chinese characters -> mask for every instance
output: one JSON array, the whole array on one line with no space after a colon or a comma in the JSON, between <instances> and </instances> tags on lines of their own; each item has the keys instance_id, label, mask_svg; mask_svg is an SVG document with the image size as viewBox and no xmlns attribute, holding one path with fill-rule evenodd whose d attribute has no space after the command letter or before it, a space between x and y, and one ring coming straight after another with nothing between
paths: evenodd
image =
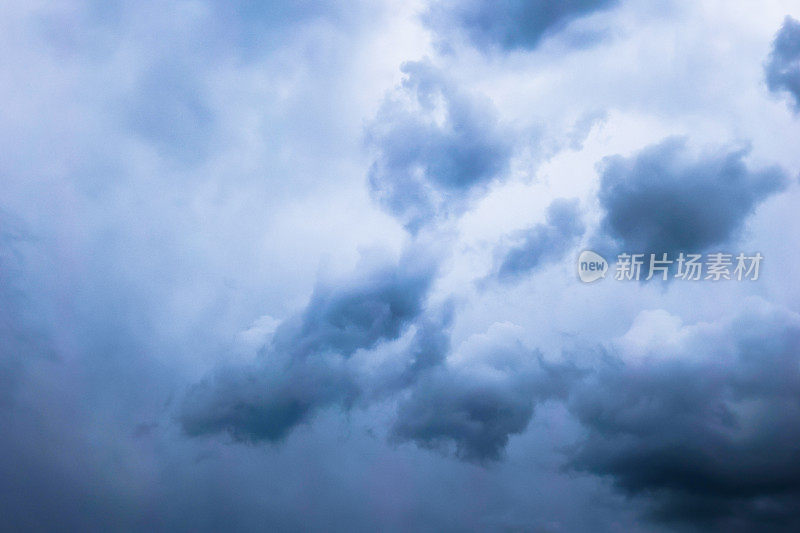
<instances>
[{"instance_id":1,"label":"chinese characters","mask_svg":"<svg viewBox=\"0 0 800 533\"><path fill-rule=\"evenodd\" d=\"M647 281L655 277L665 281L671 276L676 279L689 281L708 280L712 281L731 280L743 281L741 280L756 281L759 277L760 267L763 257L759 252L749 256L742 253L736 255L719 252L705 254L686 254L682 252L676 257L670 258L668 253L634 254L622 253L618 255L614 279L619 280Z\"/></svg>"}]
</instances>

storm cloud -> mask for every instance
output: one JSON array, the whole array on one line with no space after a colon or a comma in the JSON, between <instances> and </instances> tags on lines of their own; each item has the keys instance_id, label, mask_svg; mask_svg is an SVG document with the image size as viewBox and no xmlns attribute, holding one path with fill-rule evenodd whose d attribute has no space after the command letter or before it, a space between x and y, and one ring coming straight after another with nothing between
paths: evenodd
<instances>
[{"instance_id":1,"label":"storm cloud","mask_svg":"<svg viewBox=\"0 0 800 533\"><path fill-rule=\"evenodd\" d=\"M787 16L773 43L772 49L767 63L765 67L767 86L773 93L785 93L789 95L795 112L800 113L800 21Z\"/></svg>"},{"instance_id":2,"label":"storm cloud","mask_svg":"<svg viewBox=\"0 0 800 533\"><path fill-rule=\"evenodd\" d=\"M513 325L496 324L485 335L477 335L470 339L441 366L424 375L401 403L391 433L395 441L412 441L424 448L436 449L445 452L453 452L462 459L481 463L500 459L511 435L523 433L532 417L536 403L564 395L571 380L578 375L576 369L570 365L552 364L545 361L540 353L527 348L515 338Z\"/></svg>"},{"instance_id":3,"label":"storm cloud","mask_svg":"<svg viewBox=\"0 0 800 533\"><path fill-rule=\"evenodd\" d=\"M569 0L557 2L550 2L546 0L445 0L435 2L426 14L425 19L428 25L440 33L447 34L455 28L464 33L471 43L480 48L523 49L531 50L537 47L542 40L562 30L573 21L599 10L606 9L614 5L617 0Z\"/></svg>"},{"instance_id":4,"label":"storm cloud","mask_svg":"<svg viewBox=\"0 0 800 533\"><path fill-rule=\"evenodd\" d=\"M387 97L375 118L367 128L367 143L376 151L376 158L369 171L369 183L372 194L388 211L396 216L412 231L449 214L462 212L472 195L506 170L511 152L511 137L498 123L490 102L484 97L468 94L448 79L446 75L429 61L404 63L402 70L406 76L398 92Z\"/></svg>"},{"instance_id":5,"label":"storm cloud","mask_svg":"<svg viewBox=\"0 0 800 533\"><path fill-rule=\"evenodd\" d=\"M652 516L660 520L679 521L725 531L794 530L800 523L795 506L800 493L800 458L797 443L800 438L800 315L756 300L751 300L748 309L732 319L675 328L674 318L664 313L647 313L631 337L633 342L621 342L594 374L572 392L570 407L589 433L575 450L570 463L572 468L608 477L621 492L646 498L652 505ZM644 330L667 336L670 341L635 342Z\"/></svg>"},{"instance_id":6,"label":"storm cloud","mask_svg":"<svg viewBox=\"0 0 800 533\"><path fill-rule=\"evenodd\" d=\"M0 19L0 101L0 508L0 531L526 531L628 533L693 526L702 530L798 530L798 314L800 266L797 182L778 195L786 179L769 161L796 174L799 121L757 87L769 58L778 92L791 98L793 29L774 37L790 2L766 0L751 8L716 10L697 2L579 2L177 0L38 2L5 0ZM584 223L618 246L712 246L741 236L766 259L758 281L649 285L602 280L585 286L561 262L582 239ZM730 145L696 154L681 140L640 149L672 131L692 132L692 144L749 138L753 152ZM615 36L576 51L577 39L609 33ZM491 280L536 277L527 284L486 283ZM597 174L591 165L611 154Z\"/></svg>"},{"instance_id":7,"label":"storm cloud","mask_svg":"<svg viewBox=\"0 0 800 533\"><path fill-rule=\"evenodd\" d=\"M606 236L615 241L618 249L631 253L671 253L682 251L697 253L735 238L756 206L769 196L784 189L788 181L784 172L775 166L750 170L745 161L749 149L726 146L698 154L692 154L685 137L671 137L645 148L631 157L613 156L605 158L600 165L601 178L599 198L604 214L601 224Z\"/></svg>"},{"instance_id":8,"label":"storm cloud","mask_svg":"<svg viewBox=\"0 0 800 533\"><path fill-rule=\"evenodd\" d=\"M517 278L536 269L549 262L556 261L562 257L584 232L585 227L582 221L578 200L559 199L552 202L546 211L546 221L520 233L522 242L506 252L497 269L497 277L502 280L509 280Z\"/></svg>"},{"instance_id":9,"label":"storm cloud","mask_svg":"<svg viewBox=\"0 0 800 533\"><path fill-rule=\"evenodd\" d=\"M271 341L262 348L258 361L252 364L221 368L203 382L192 387L184 402L181 419L185 431L191 435L227 432L237 441L281 440L295 425L307 420L318 408L334 403L352 401L360 391L346 360L357 350L373 348L378 342L396 339L420 315L435 269L427 258L409 252L397 263L362 264L352 277L329 284L321 283L316 286L307 306L300 314L285 321L277 328ZM424 348L429 342L422 328L419 342Z\"/></svg>"}]
</instances>

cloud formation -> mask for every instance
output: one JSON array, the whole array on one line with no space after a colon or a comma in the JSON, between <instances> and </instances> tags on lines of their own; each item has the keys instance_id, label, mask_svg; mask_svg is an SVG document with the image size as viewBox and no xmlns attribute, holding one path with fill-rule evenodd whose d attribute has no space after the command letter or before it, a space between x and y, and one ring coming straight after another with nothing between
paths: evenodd
<instances>
[{"instance_id":1,"label":"cloud formation","mask_svg":"<svg viewBox=\"0 0 800 533\"><path fill-rule=\"evenodd\" d=\"M225 0L38 2L6 0L0 20L0 145L0 526L3 530L198 531L652 531L656 526L636 515L646 502L662 517L729 530L796 529L796 366L797 256L796 190L763 206L747 231L770 263L759 282L665 287L582 285L564 268L548 268L580 235L577 207L558 200L544 222L522 232L514 250L493 241L509 227L522 227L531 198L577 197L591 206L591 164L601 156L638 149L642 132L682 130L751 137L755 151L793 169L797 162L792 121L774 123L774 106L750 90L725 90L753 83L784 6L778 1L719 14L689 1L674 10L636 1L602 13L587 2L433 2L441 17L436 36L456 46L469 39L477 48L450 54L429 45L416 2L347 0ZM735 170L747 157L730 156L732 171L704 172L737 149L710 153L654 166L686 187L666 187L677 205L694 205L690 192L710 205L756 206L774 190L751 166L741 186ZM579 346L605 344L643 305L668 308L645 317L603 360L579 370L556 356ZM486 274L486 250L501 250L493 274L504 264L508 279L534 271L540 283L476 291L472 282ZM753 307L739 320L684 327L676 316L713 321L721 306L740 306L744 294L758 293L791 309ZM335 277L327 266L349 264L359 249L403 247L414 248L397 258L365 259L349 276ZM596 23L622 29L615 39L584 54L569 52L577 36L604 32ZM427 54L433 59L405 64L405 79L375 111L402 62ZM515 180L547 157L546 180ZM417 235L409 235L371 203L368 192ZM628 190L648 180L626 172L622 197L641 199ZM570 471L559 471L565 448L577 442ZM375 158L364 165L364 124ZM532 50L492 62L482 54ZM605 128L590 128L600 109L608 109ZM421 239L436 258L415 249Z\"/></svg>"},{"instance_id":2,"label":"cloud formation","mask_svg":"<svg viewBox=\"0 0 800 533\"><path fill-rule=\"evenodd\" d=\"M770 55L765 66L767 86L773 93L787 93L792 101L794 111L800 113L800 21L787 15L781 28L775 37Z\"/></svg>"},{"instance_id":3,"label":"cloud formation","mask_svg":"<svg viewBox=\"0 0 800 533\"><path fill-rule=\"evenodd\" d=\"M555 2L544 0L439 0L432 5L425 16L426 23L440 34L448 35L455 28L457 32L462 32L472 44L482 49L500 48L505 50L524 49L531 50L536 48L542 40L562 30L572 22L599 10L608 8L615 4L617 0L566 0Z\"/></svg>"},{"instance_id":4,"label":"cloud formation","mask_svg":"<svg viewBox=\"0 0 800 533\"><path fill-rule=\"evenodd\" d=\"M661 520L686 522L716 530L737 531L790 531L800 526L796 505L800 492L800 464L797 444L800 432L800 315L751 299L748 309L734 318L713 323L674 328L672 317L652 314L638 330L649 329L656 333L652 342L618 347L591 376L573 390L569 407L589 432L571 456L570 467L610 478L620 491L649 499L653 506L653 516ZM667 342L659 341L665 331L672 331Z\"/></svg>"},{"instance_id":5,"label":"cloud formation","mask_svg":"<svg viewBox=\"0 0 800 533\"><path fill-rule=\"evenodd\" d=\"M697 253L736 237L747 218L759 203L772 194L782 190L788 181L784 172L776 166L756 169L749 169L744 160L749 151L745 148L723 147L697 155L692 153L684 137L671 137L645 148L631 157L615 156L606 157L600 165L601 178L599 200L605 212L601 224L606 236L614 241L619 250L637 253L673 253L679 251Z\"/></svg>"},{"instance_id":6,"label":"cloud formation","mask_svg":"<svg viewBox=\"0 0 800 533\"><path fill-rule=\"evenodd\" d=\"M562 396L566 392L568 383L578 374L572 366L547 363L538 352L528 349L517 340L515 328L507 324L496 324L486 334L473 336L441 366L423 376L400 406L391 433L395 441L412 441L422 447L454 452L456 456L467 461L486 462L500 459L510 437L525 430L533 414L535 403Z\"/></svg>"},{"instance_id":7,"label":"cloud formation","mask_svg":"<svg viewBox=\"0 0 800 533\"><path fill-rule=\"evenodd\" d=\"M348 279L329 284L321 283L316 286L307 306L301 313L278 326L271 341L263 348L257 362L242 366L224 367L188 392L181 415L182 427L190 436L226 432L238 441L279 441L296 425L306 420L319 408L333 403L353 400L360 392L347 360L356 350L373 348L381 341L395 340L420 315L435 269L430 262L420 255L409 253L397 263L364 264ZM424 346L429 343L423 327L419 342Z\"/></svg>"},{"instance_id":8,"label":"cloud formation","mask_svg":"<svg viewBox=\"0 0 800 533\"><path fill-rule=\"evenodd\" d=\"M510 280L528 273L549 262L556 261L561 258L584 232L585 227L581 219L579 204L578 200L557 199L552 202L547 210L545 223L538 224L520 234L522 243L508 250L497 268L497 277L502 280Z\"/></svg>"},{"instance_id":9,"label":"cloud formation","mask_svg":"<svg viewBox=\"0 0 800 533\"><path fill-rule=\"evenodd\" d=\"M399 90L388 97L367 129L368 144L376 151L376 158L369 172L369 186L374 197L409 229L415 231L424 225L449 214L462 212L472 195L506 170L511 152L511 137L498 123L491 105L487 99L465 93L449 80L443 72L427 61L404 63L402 70L406 76Z\"/></svg>"}]
</instances>

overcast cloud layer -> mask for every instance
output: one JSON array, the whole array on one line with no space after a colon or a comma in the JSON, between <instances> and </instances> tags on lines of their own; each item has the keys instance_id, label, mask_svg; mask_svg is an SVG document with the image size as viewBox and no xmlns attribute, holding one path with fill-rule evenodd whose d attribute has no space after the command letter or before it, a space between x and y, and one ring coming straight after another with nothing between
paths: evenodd
<instances>
[{"instance_id":1,"label":"overcast cloud layer","mask_svg":"<svg viewBox=\"0 0 800 533\"><path fill-rule=\"evenodd\" d=\"M792 0L770 0L751 6L711 2L418 0L414 2L147 0L141 2L3 3L0 21L0 371L0 530L75 531L796 531L800 526L800 255L800 114L800 11ZM614 264L617 253L761 253L759 280L637 282L606 278L584 285L577 276L577 256L588 248Z\"/></svg>"}]
</instances>

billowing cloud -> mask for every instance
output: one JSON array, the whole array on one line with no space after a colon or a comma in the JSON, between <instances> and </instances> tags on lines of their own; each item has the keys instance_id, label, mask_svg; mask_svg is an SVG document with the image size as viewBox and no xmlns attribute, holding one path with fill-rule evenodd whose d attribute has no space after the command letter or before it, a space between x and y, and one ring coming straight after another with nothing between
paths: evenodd
<instances>
[{"instance_id":1,"label":"billowing cloud","mask_svg":"<svg viewBox=\"0 0 800 533\"><path fill-rule=\"evenodd\" d=\"M547 210L545 223L538 224L520 234L522 243L510 249L503 257L497 270L498 277L503 280L509 280L528 273L549 262L555 261L561 258L584 232L585 227L581 219L578 199L569 200L559 199L552 202Z\"/></svg>"},{"instance_id":2,"label":"billowing cloud","mask_svg":"<svg viewBox=\"0 0 800 533\"><path fill-rule=\"evenodd\" d=\"M510 136L498 123L490 103L487 99L465 93L449 80L445 74L428 61L404 63L402 69L406 76L399 90L388 97L367 129L368 144L376 150L376 158L369 172L369 183L372 194L390 212L396 216L412 231L440 217L463 210L471 195L506 170L511 151Z\"/></svg>"},{"instance_id":3,"label":"billowing cloud","mask_svg":"<svg viewBox=\"0 0 800 533\"><path fill-rule=\"evenodd\" d=\"M397 263L364 264L349 279L317 285L304 311L279 326L269 344L264 347L258 362L238 367L225 367L191 389L185 401L181 419L185 431L192 435L228 432L234 439L246 441L279 440L298 424L306 420L320 407L354 398L359 391L346 360L357 350L373 348L378 342L396 339L420 314L435 270L428 259L410 252ZM421 344L428 344L422 332Z\"/></svg>"},{"instance_id":4,"label":"billowing cloud","mask_svg":"<svg viewBox=\"0 0 800 533\"><path fill-rule=\"evenodd\" d=\"M442 364L447 356L451 348L450 329L454 316L454 306L452 301L448 301L443 305L420 316L414 324L415 330L410 343L401 355L392 361L395 365L400 364L402 368L391 367L384 377L379 371L365 377L360 380L373 390L373 394L378 397L393 394L414 385L418 378L429 370Z\"/></svg>"},{"instance_id":5,"label":"billowing cloud","mask_svg":"<svg viewBox=\"0 0 800 533\"><path fill-rule=\"evenodd\" d=\"M776 35L768 61L765 67L767 84L770 91L777 93L787 93L790 97L796 112L800 112L800 21L787 16L780 30Z\"/></svg>"},{"instance_id":6,"label":"billowing cloud","mask_svg":"<svg viewBox=\"0 0 800 533\"><path fill-rule=\"evenodd\" d=\"M624 342L608 355L603 364L571 394L570 408L589 432L571 456L571 467L610 478L619 490L650 499L655 517L663 520L684 521L716 530L737 531L767 530L790 531L800 526L796 503L800 493L800 465L797 442L800 437L800 315L753 299L745 311L734 318L713 323L678 327L669 316L651 315L646 321L657 334L652 342L633 344ZM640 337L645 326L640 323L635 336ZM670 343L661 341L667 330Z\"/></svg>"},{"instance_id":7,"label":"billowing cloud","mask_svg":"<svg viewBox=\"0 0 800 533\"><path fill-rule=\"evenodd\" d=\"M669 131L752 138L756 152L790 169L798 166L792 118L754 92L765 50L786 7L768 1L753 8L718 11L684 1L678 10L637 2L602 11L582 2L433 2L437 36L453 44L453 54L429 42L419 3L396 0L177 0L39 2L5 0L0 21L0 145L0 507L3 530L134 531L439 531L443 530L639 532L656 528L637 514L647 503L667 517L682 517L723 530L796 526L796 459L789 445L797 440L795 352L796 300L796 190L759 205L774 190L765 171L736 171L746 158L733 148L697 157L676 151L681 188L662 178L675 203L693 206L700 195L716 218L721 204L758 209L747 234L770 263L757 283L646 286L605 283L586 288L560 268L543 268L579 238L576 206L557 200L548 215L510 244L494 241L552 199L577 197L591 208L592 164L605 154L629 153ZM645 314L604 360L577 370L557 355L607 342L643 305L666 309ZM676 316L708 321L752 292L783 303L794 312L755 307L740 320L684 327ZM537 283L475 291L473 281L507 261L506 274L536 272ZM586 53L570 53L574 38L602 31L620 27L617 37ZM361 249L404 249L407 253L370 259L349 270ZM648 182L632 171L620 183L627 199ZM562 472L564 450L577 442L572 469ZM399 87L397 65L429 54L431 59L407 64ZM523 51L487 62L486 51ZM592 127L599 109L609 109L604 127ZM702 172L708 159L731 171ZM411 236L373 201L414 231ZM486 250L501 251L492 266Z\"/></svg>"},{"instance_id":8,"label":"billowing cloud","mask_svg":"<svg viewBox=\"0 0 800 533\"><path fill-rule=\"evenodd\" d=\"M469 461L484 462L500 459L511 435L522 433L528 425L537 402L563 395L569 382L576 374L574 367L547 363L538 352L528 349L516 339L513 325L497 324L484 335L477 335L470 339L441 366L422 377L400 405L392 431L393 438L398 441L412 441L425 448L453 451L458 457Z\"/></svg>"},{"instance_id":9,"label":"billowing cloud","mask_svg":"<svg viewBox=\"0 0 800 533\"><path fill-rule=\"evenodd\" d=\"M432 5L425 17L427 24L441 34L447 34L455 29L463 34L475 45L481 48L522 49L535 49L543 39L562 30L575 20L602 9L606 9L615 4L617 0L569 0L554 2L543 0L439 0Z\"/></svg>"},{"instance_id":10,"label":"billowing cloud","mask_svg":"<svg viewBox=\"0 0 800 533\"><path fill-rule=\"evenodd\" d=\"M605 158L601 164L601 179L599 197L604 213L601 229L624 251L638 253L672 253L677 251L700 252L711 246L726 242L737 236L747 218L759 203L772 194L783 189L788 181L784 172L778 167L751 169L744 162L749 149L726 147L693 155L683 137L672 137L645 148L632 157L614 156Z\"/></svg>"}]
</instances>

